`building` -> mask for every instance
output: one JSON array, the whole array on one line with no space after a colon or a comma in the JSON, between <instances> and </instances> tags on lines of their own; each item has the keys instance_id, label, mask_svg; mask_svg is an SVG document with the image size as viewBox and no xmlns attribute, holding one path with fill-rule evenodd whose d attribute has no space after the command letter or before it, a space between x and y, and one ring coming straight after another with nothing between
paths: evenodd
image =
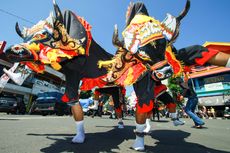
<instances>
[{"instance_id":1,"label":"building","mask_svg":"<svg viewBox=\"0 0 230 153\"><path fill-rule=\"evenodd\" d=\"M203 105L209 107L215 107L218 115L218 113L222 114L223 109L224 110L225 106L230 106L230 68L213 66L209 66L203 67L197 66L192 69L192 74L191 72L190 76L194 84L195 90L199 98L199 105ZM218 44L213 43L213 46L211 45L212 48L216 48L220 49L218 45L220 44L221 49L225 52L230 54L230 48L229 43L216 43ZM207 43L203 46L210 45L210 43Z\"/></svg>"},{"instance_id":2,"label":"building","mask_svg":"<svg viewBox=\"0 0 230 153\"><path fill-rule=\"evenodd\" d=\"M0 90L1 94L5 94L14 95L23 99L25 103L29 106L34 99L38 93L50 91L56 91L64 93L65 76L61 73L47 66L45 68L46 72L43 74L32 73L25 81L22 85L23 86L16 85L13 81L9 80L3 87L0 83ZM0 54L0 76L3 76L4 72L3 73L3 68L10 69L13 65L5 56L5 54ZM5 41L0 41L0 45L1 53L2 53L6 43Z\"/></svg>"}]
</instances>

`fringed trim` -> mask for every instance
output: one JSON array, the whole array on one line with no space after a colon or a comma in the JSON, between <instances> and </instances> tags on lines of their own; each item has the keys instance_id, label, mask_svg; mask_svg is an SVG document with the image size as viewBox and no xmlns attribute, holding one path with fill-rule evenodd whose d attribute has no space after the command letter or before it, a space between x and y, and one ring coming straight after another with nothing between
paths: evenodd
<instances>
[{"instance_id":1,"label":"fringed trim","mask_svg":"<svg viewBox=\"0 0 230 153\"><path fill-rule=\"evenodd\" d=\"M83 18L79 16L77 16L77 17L81 23L84 27L86 31L88 40L86 45L86 49L85 52L86 50L86 55L89 56L89 50L91 43L92 39L92 35L91 32L92 26Z\"/></svg>"},{"instance_id":2,"label":"fringed trim","mask_svg":"<svg viewBox=\"0 0 230 153\"><path fill-rule=\"evenodd\" d=\"M182 75L183 69L183 67L180 61L176 59L175 55L172 51L171 45L170 47L169 45L166 49L165 54L165 56L169 64L172 66L174 74L173 73L173 77L177 77Z\"/></svg>"},{"instance_id":3,"label":"fringed trim","mask_svg":"<svg viewBox=\"0 0 230 153\"><path fill-rule=\"evenodd\" d=\"M102 77L92 78L83 78L82 80L82 84L80 88L80 90L86 91L91 90L96 87L102 88L103 87L108 83L104 81L103 82L103 78L107 77L105 76L100 76Z\"/></svg>"},{"instance_id":4,"label":"fringed trim","mask_svg":"<svg viewBox=\"0 0 230 153\"><path fill-rule=\"evenodd\" d=\"M23 62L21 63L26 65L31 69L37 73L44 73L45 69L45 66L42 64L37 64L33 62Z\"/></svg>"},{"instance_id":5,"label":"fringed trim","mask_svg":"<svg viewBox=\"0 0 230 153\"><path fill-rule=\"evenodd\" d=\"M142 104L139 103L139 101L137 101L136 108L137 113L146 113L150 111L154 108L154 101L152 100L149 101L151 102L146 102Z\"/></svg>"}]
</instances>

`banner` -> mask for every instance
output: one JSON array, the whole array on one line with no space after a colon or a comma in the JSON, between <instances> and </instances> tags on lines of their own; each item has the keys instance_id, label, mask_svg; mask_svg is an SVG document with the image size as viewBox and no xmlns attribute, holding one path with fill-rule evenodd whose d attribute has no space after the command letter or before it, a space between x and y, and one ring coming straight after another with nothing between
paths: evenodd
<instances>
[{"instance_id":1,"label":"banner","mask_svg":"<svg viewBox=\"0 0 230 153\"><path fill-rule=\"evenodd\" d=\"M10 79L8 75L4 73L1 77L0 80L0 93L1 93L3 89L9 80ZM14 63L14 64L9 70L10 72L14 72L17 68L19 64L20 63Z\"/></svg>"},{"instance_id":2,"label":"banner","mask_svg":"<svg viewBox=\"0 0 230 153\"><path fill-rule=\"evenodd\" d=\"M2 53L5 47L6 43L6 41L0 41L0 55Z\"/></svg>"}]
</instances>

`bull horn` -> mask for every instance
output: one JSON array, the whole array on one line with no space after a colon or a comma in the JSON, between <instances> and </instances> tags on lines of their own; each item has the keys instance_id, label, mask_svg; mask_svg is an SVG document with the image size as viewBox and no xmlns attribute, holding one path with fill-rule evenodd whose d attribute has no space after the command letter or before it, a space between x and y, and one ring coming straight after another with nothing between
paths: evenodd
<instances>
[{"instance_id":1,"label":"bull horn","mask_svg":"<svg viewBox=\"0 0 230 153\"><path fill-rule=\"evenodd\" d=\"M187 0L184 10L182 11L178 17L176 17L177 21L180 22L187 14L190 8L190 0Z\"/></svg>"},{"instance_id":2,"label":"bull horn","mask_svg":"<svg viewBox=\"0 0 230 153\"><path fill-rule=\"evenodd\" d=\"M18 35L22 38L24 38L24 37L19 27L18 22L16 22L15 29Z\"/></svg>"},{"instance_id":3,"label":"bull horn","mask_svg":"<svg viewBox=\"0 0 230 153\"><path fill-rule=\"evenodd\" d=\"M59 7L56 2L57 1L53 0L53 4L56 17L62 24L64 21L62 14Z\"/></svg>"},{"instance_id":4,"label":"bull horn","mask_svg":"<svg viewBox=\"0 0 230 153\"><path fill-rule=\"evenodd\" d=\"M123 45L122 41L119 40L118 35L118 28L116 24L114 27L113 37L112 40L113 45L117 47L123 47Z\"/></svg>"}]
</instances>

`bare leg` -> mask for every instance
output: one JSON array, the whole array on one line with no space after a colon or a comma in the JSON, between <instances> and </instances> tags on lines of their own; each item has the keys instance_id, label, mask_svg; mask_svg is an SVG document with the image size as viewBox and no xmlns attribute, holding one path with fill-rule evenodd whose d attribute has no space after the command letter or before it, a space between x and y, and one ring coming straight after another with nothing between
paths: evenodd
<instances>
[{"instance_id":1,"label":"bare leg","mask_svg":"<svg viewBox=\"0 0 230 153\"><path fill-rule=\"evenodd\" d=\"M118 127L119 129L123 129L124 128L124 124L122 120L122 116L123 118L122 113L123 113L120 105L117 109L116 107L115 110L116 116L118 120Z\"/></svg>"},{"instance_id":2,"label":"bare leg","mask_svg":"<svg viewBox=\"0 0 230 153\"><path fill-rule=\"evenodd\" d=\"M124 128L124 124L122 120L122 111L119 107L119 109L115 109L115 111L118 121L118 127L119 129L123 129Z\"/></svg>"},{"instance_id":3,"label":"bare leg","mask_svg":"<svg viewBox=\"0 0 230 153\"><path fill-rule=\"evenodd\" d=\"M83 143L85 139L84 123L84 114L81 106L78 102L78 104L74 105L71 110L72 110L73 117L75 121L76 125L76 133L77 133L75 137L72 140L73 143Z\"/></svg>"},{"instance_id":4,"label":"bare leg","mask_svg":"<svg viewBox=\"0 0 230 153\"><path fill-rule=\"evenodd\" d=\"M225 53L221 52L218 53L208 61L208 63L213 65L222 66L230 67L230 61L229 63L230 55L230 54Z\"/></svg>"},{"instance_id":5,"label":"bare leg","mask_svg":"<svg viewBox=\"0 0 230 153\"><path fill-rule=\"evenodd\" d=\"M138 109L136 112L136 123L139 124L145 124L147 117L147 113L138 113Z\"/></svg>"}]
</instances>

